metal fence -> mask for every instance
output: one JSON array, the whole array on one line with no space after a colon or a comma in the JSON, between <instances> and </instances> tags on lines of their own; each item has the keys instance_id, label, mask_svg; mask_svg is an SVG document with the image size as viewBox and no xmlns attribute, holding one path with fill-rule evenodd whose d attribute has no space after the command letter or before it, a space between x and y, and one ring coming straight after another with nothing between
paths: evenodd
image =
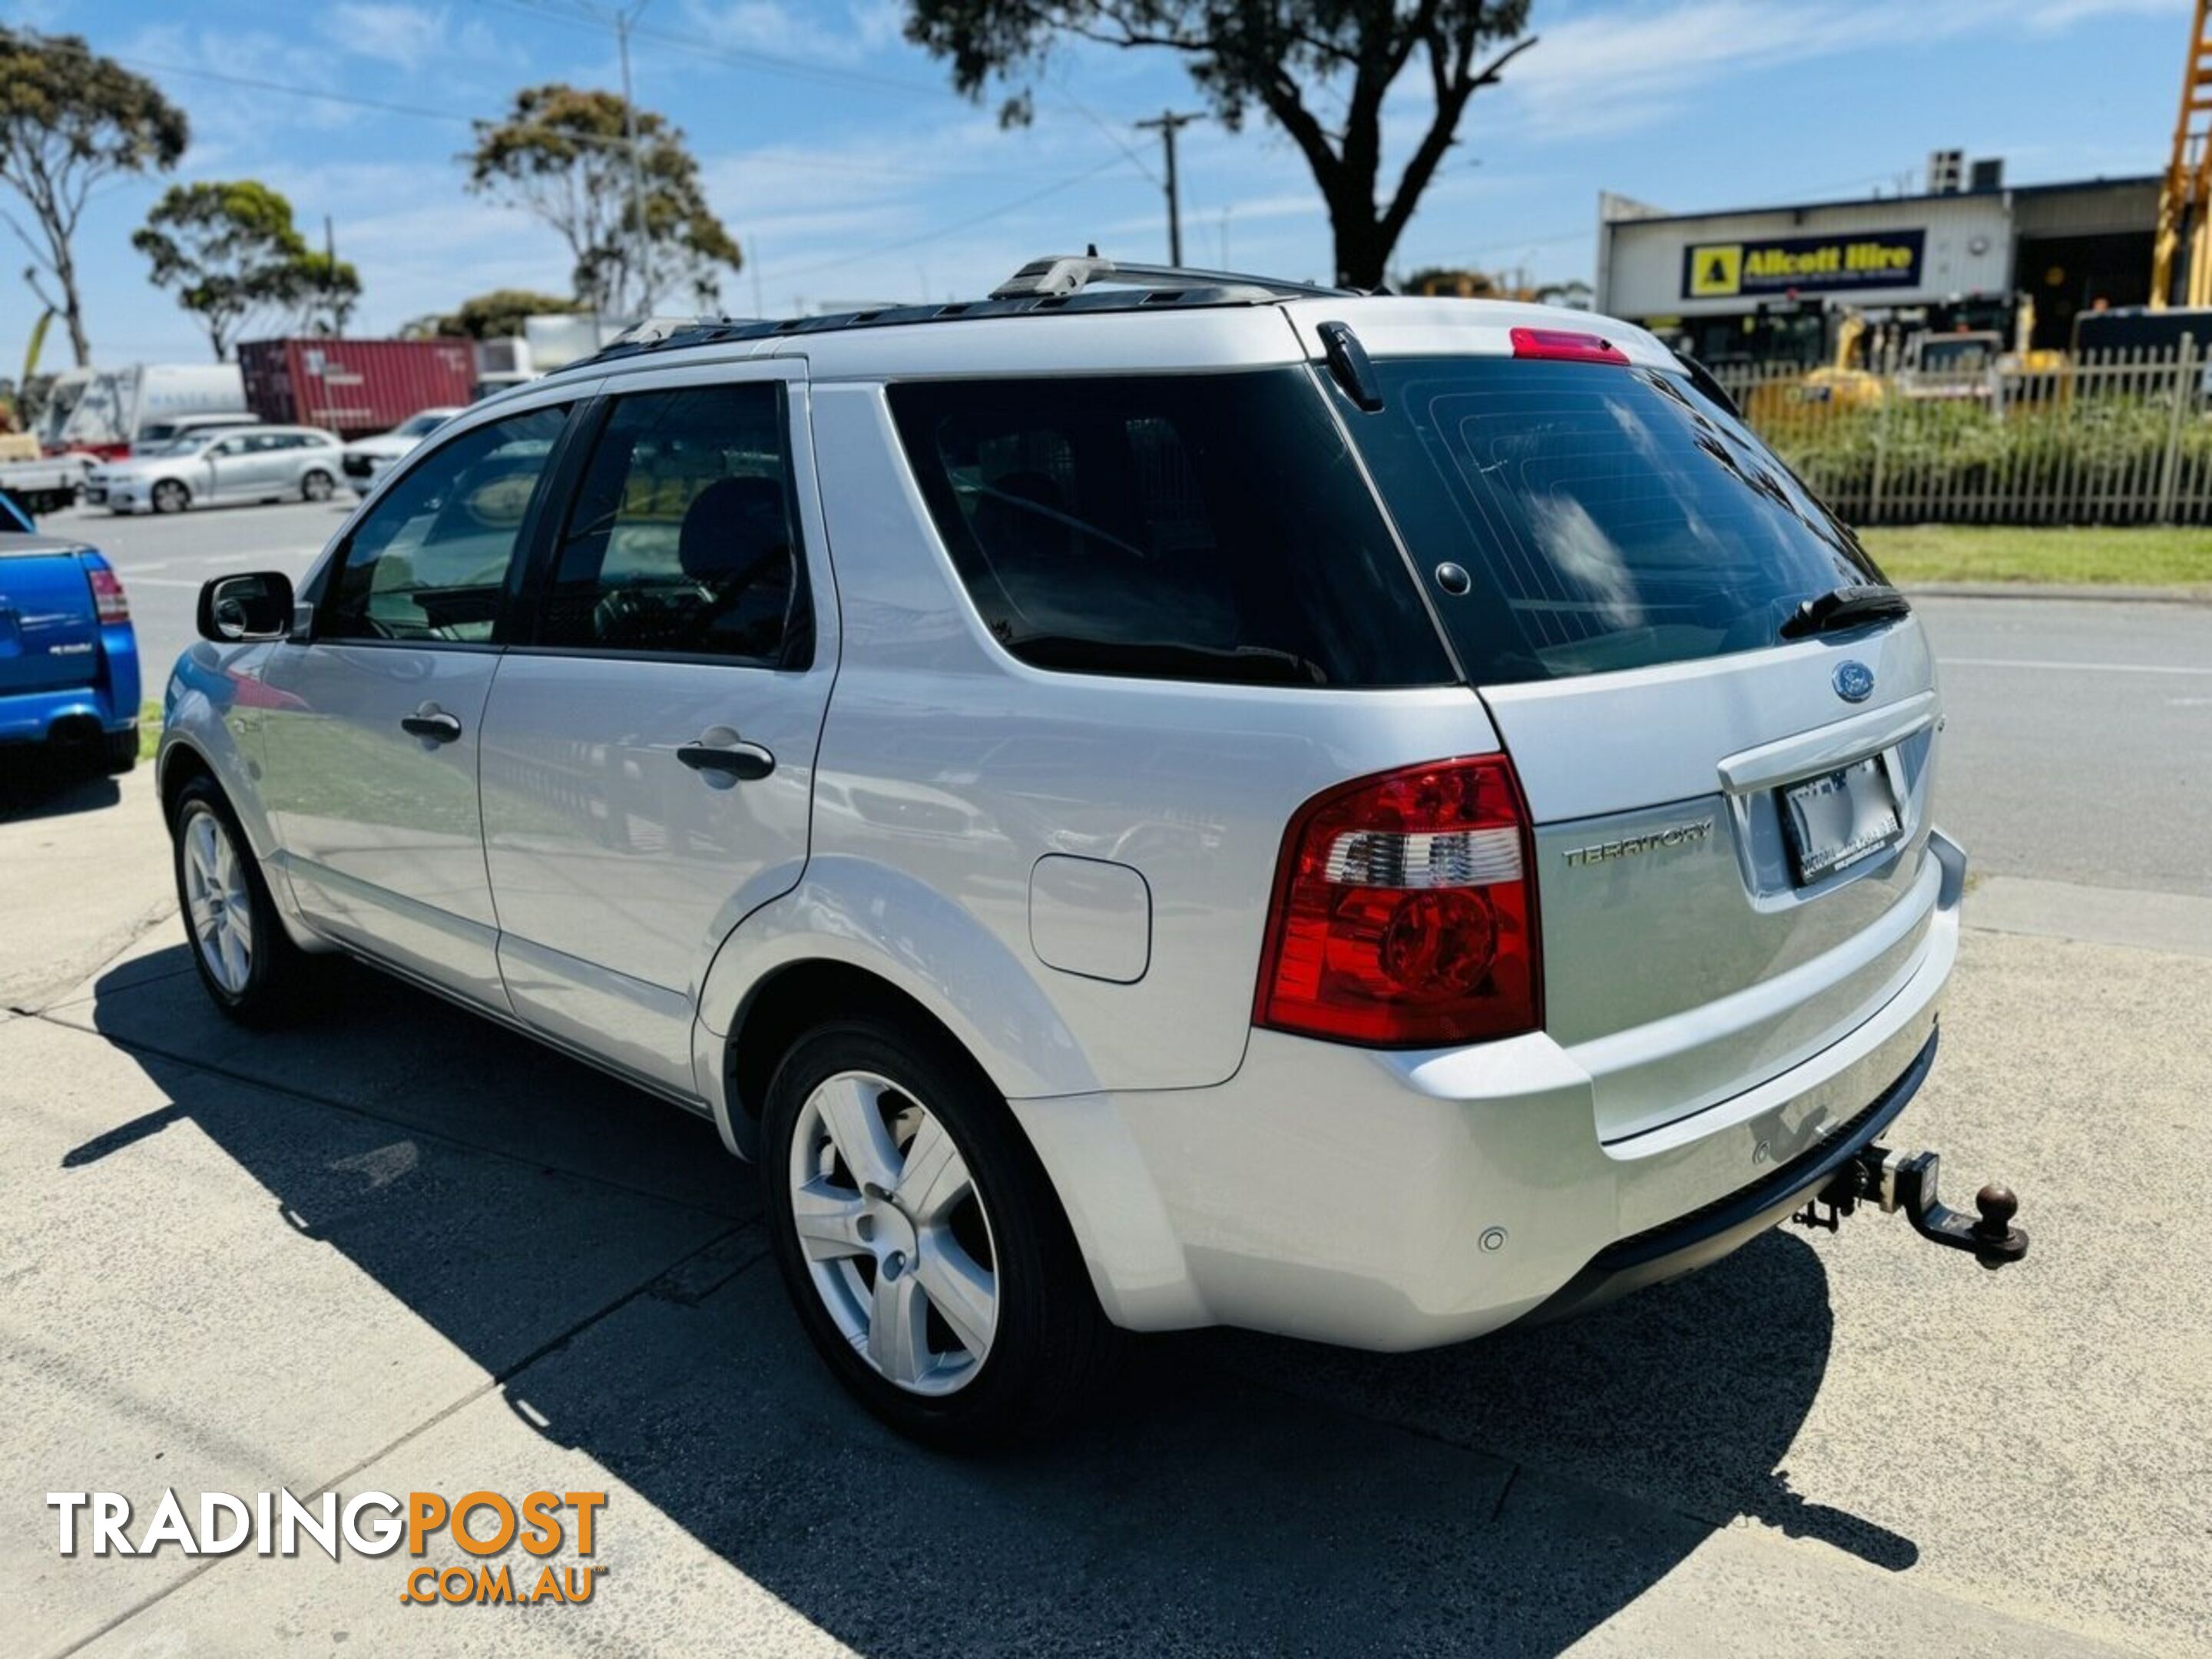
<instances>
[{"instance_id":1,"label":"metal fence","mask_svg":"<svg viewBox=\"0 0 2212 1659\"><path fill-rule=\"evenodd\" d=\"M1927 366L1915 359L1846 370L1778 364L1725 367L1715 373L1753 425L1845 520L1862 524L1934 522L2042 525L2212 524L2212 353L2185 338L2177 346Z\"/></svg>"}]
</instances>

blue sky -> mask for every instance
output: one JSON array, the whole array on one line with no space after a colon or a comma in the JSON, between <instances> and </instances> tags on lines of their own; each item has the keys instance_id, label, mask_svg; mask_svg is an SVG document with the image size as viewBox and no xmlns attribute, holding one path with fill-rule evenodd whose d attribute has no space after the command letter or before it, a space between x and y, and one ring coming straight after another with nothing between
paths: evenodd
<instances>
[{"instance_id":1,"label":"blue sky","mask_svg":"<svg viewBox=\"0 0 2212 1659\"><path fill-rule=\"evenodd\" d=\"M2155 172L2163 166L2191 10L2187 0L1534 0L1531 25L1540 42L1472 104L1456 149L1401 245L1396 264L1524 267L1540 279L1589 276L1597 192L1608 188L1677 210L1895 191L1938 146L2004 156L2014 183ZM1199 106L1179 69L1159 54L1090 48L1060 57L1039 83L1036 125L1012 133L951 92L945 69L900 39L900 5L880 0L652 0L633 58L639 101L676 119L701 157L712 203L748 252L748 270L725 283L726 308L741 313L981 294L1029 257L1091 241L1129 260L1165 258L1158 139L1128 125L1167 106ZM191 114L195 138L179 179L261 178L289 195L304 226L330 215L367 288L358 328L374 332L499 285L565 290L568 261L550 232L466 194L458 163L470 117L495 113L516 87L547 80L618 84L603 0L0 0L0 18L86 37L155 79ZM1304 164L1285 140L1255 119L1241 136L1204 125L1182 134L1186 259L1295 276L1328 276L1328 226ZM161 184L111 184L92 208L78 249L97 359L203 358L204 340L128 245ZM36 313L12 263L0 270L0 360L13 359ZM1424 76L1408 76L1394 100L1394 131L1419 133ZM210 78L241 77L419 111L405 115Z\"/></svg>"}]
</instances>

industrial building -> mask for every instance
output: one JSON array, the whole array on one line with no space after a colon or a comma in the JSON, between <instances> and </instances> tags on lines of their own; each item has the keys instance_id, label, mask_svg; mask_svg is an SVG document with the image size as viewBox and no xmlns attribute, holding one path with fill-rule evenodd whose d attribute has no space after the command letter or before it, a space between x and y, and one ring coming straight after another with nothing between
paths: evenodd
<instances>
[{"instance_id":1,"label":"industrial building","mask_svg":"<svg viewBox=\"0 0 2212 1659\"><path fill-rule=\"evenodd\" d=\"M2158 176L2008 187L1995 160L1964 166L1955 150L1930 157L1929 192L1678 216L1612 193L1601 196L1595 308L1647 325L1708 363L1826 361L1836 343L1836 322L1848 313L1894 333L1992 330L2016 349L2063 349L2071 344L2075 319L2085 311L2142 305L2149 301L2160 185Z\"/></svg>"}]
</instances>

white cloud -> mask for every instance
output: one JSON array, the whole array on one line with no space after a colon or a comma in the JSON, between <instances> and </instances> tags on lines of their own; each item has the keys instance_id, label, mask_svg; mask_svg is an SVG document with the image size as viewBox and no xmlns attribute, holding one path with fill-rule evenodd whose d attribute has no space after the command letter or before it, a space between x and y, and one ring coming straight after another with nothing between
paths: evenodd
<instances>
[{"instance_id":1,"label":"white cloud","mask_svg":"<svg viewBox=\"0 0 2212 1659\"><path fill-rule=\"evenodd\" d=\"M1529 118L1537 137L1583 137L1628 131L1687 112L1711 84L1739 73L1908 43L1920 45L2024 29L2047 35L2119 15L2182 15L2188 0L1663 0L1659 3L1579 9L1559 23L1536 19L1539 43L1507 69L1504 85Z\"/></svg>"},{"instance_id":2,"label":"white cloud","mask_svg":"<svg viewBox=\"0 0 2212 1659\"><path fill-rule=\"evenodd\" d=\"M903 9L895 0L856 0L842 6L811 5L797 9L776 0L690 0L684 8L687 29L726 47L834 64L849 62L894 44L902 37Z\"/></svg>"},{"instance_id":3,"label":"white cloud","mask_svg":"<svg viewBox=\"0 0 2212 1659\"><path fill-rule=\"evenodd\" d=\"M404 0L340 0L320 21L325 37L348 52L411 71L437 60L457 48L447 9L406 3ZM481 25L471 25L465 32L480 46Z\"/></svg>"}]
</instances>

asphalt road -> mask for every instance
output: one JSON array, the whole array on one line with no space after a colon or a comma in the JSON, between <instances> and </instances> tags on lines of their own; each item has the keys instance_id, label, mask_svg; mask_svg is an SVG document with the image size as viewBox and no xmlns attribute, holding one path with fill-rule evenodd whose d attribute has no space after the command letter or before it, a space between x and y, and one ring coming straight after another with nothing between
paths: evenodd
<instances>
[{"instance_id":1,"label":"asphalt road","mask_svg":"<svg viewBox=\"0 0 2212 1659\"><path fill-rule=\"evenodd\" d=\"M201 508L174 516L114 515L102 509L72 509L40 520L41 532L80 538L105 553L125 582L140 645L147 699L157 700L170 664L196 638L195 603L203 583L217 575L267 569L299 578L356 502L349 491L331 502Z\"/></svg>"},{"instance_id":2,"label":"asphalt road","mask_svg":"<svg viewBox=\"0 0 2212 1659\"><path fill-rule=\"evenodd\" d=\"M2212 836L2191 828L2212 823L2212 605L1924 598L1917 602L1937 648L1950 724L1940 786L1939 817L1968 848L1980 872L2212 897ZM349 495L336 503L205 509L168 519L80 512L53 515L47 527L82 536L106 553L125 580L139 633L149 698L157 697L169 665L194 637L194 602L202 582L220 574L273 568L297 580L352 507Z\"/></svg>"}]
</instances>

